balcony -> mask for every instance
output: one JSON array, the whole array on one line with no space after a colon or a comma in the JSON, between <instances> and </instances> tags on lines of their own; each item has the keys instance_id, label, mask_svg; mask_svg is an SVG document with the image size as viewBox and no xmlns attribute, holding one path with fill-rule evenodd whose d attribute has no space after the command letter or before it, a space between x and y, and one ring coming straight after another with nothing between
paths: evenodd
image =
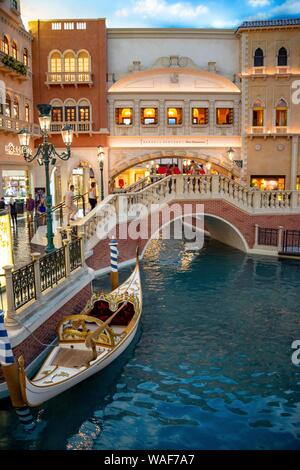
<instances>
[{"instance_id":1,"label":"balcony","mask_svg":"<svg viewBox=\"0 0 300 470\"><path fill-rule=\"evenodd\" d=\"M62 129L65 125L70 125L72 128L75 134L82 134L87 133L92 134L92 122L88 121L79 121L75 122L52 122L51 125L51 133L53 134L60 133Z\"/></svg>"},{"instance_id":2,"label":"balcony","mask_svg":"<svg viewBox=\"0 0 300 470\"><path fill-rule=\"evenodd\" d=\"M28 122L17 119L12 118L2 115L0 115L0 132L9 133L18 133L21 129L25 128L29 130L33 135L37 136L41 135L40 134L39 126L33 123L28 123Z\"/></svg>"},{"instance_id":3,"label":"balcony","mask_svg":"<svg viewBox=\"0 0 300 470\"><path fill-rule=\"evenodd\" d=\"M285 77L285 78L289 77L291 73L290 68L289 66L277 66L276 70L276 74L275 76L276 78L280 78Z\"/></svg>"},{"instance_id":4,"label":"balcony","mask_svg":"<svg viewBox=\"0 0 300 470\"><path fill-rule=\"evenodd\" d=\"M283 135L287 134L288 130L287 126L278 126L277 128L276 126L274 130L277 135L280 134L278 135Z\"/></svg>"},{"instance_id":5,"label":"balcony","mask_svg":"<svg viewBox=\"0 0 300 470\"><path fill-rule=\"evenodd\" d=\"M5 74L9 76L13 79L16 79L20 81L24 81L30 79L32 76L31 72L28 69L23 63L6 54L2 51L0 51L0 71Z\"/></svg>"},{"instance_id":6,"label":"balcony","mask_svg":"<svg viewBox=\"0 0 300 470\"><path fill-rule=\"evenodd\" d=\"M261 126L252 126L250 129L250 133L254 135L262 135L266 132L265 127Z\"/></svg>"},{"instance_id":7,"label":"balcony","mask_svg":"<svg viewBox=\"0 0 300 470\"><path fill-rule=\"evenodd\" d=\"M45 83L48 87L57 85L63 87L72 85L76 87L79 85L87 85L91 87L93 84L93 78L91 72L47 72L46 75L46 81Z\"/></svg>"}]
</instances>

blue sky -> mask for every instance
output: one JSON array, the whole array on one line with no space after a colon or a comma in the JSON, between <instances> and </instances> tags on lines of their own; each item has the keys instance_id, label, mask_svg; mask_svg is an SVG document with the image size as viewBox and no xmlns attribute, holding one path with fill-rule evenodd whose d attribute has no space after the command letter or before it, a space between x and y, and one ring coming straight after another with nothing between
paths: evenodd
<instances>
[{"instance_id":1,"label":"blue sky","mask_svg":"<svg viewBox=\"0 0 300 470\"><path fill-rule=\"evenodd\" d=\"M28 21L32 19L71 18L107 18L107 27L211 27L228 28L235 27L244 20L251 19L266 19L296 17L300 17L300 0L247 0L243 1L233 0L131 0L53 0L45 2L38 0L22 0L22 14L26 27Z\"/></svg>"}]
</instances>

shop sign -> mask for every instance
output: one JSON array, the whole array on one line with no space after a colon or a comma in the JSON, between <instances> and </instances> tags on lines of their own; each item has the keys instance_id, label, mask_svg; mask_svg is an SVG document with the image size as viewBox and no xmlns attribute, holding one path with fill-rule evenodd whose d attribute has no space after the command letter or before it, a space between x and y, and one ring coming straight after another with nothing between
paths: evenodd
<instances>
[{"instance_id":1,"label":"shop sign","mask_svg":"<svg viewBox=\"0 0 300 470\"><path fill-rule=\"evenodd\" d=\"M141 139L141 145L172 145L170 146L177 145L193 145L191 146L198 145L208 145L208 141L207 139L187 138L183 139L165 138L158 139L146 138L145 139Z\"/></svg>"},{"instance_id":2,"label":"shop sign","mask_svg":"<svg viewBox=\"0 0 300 470\"><path fill-rule=\"evenodd\" d=\"M21 146L17 146L12 143L10 143L5 146L5 152L7 155L16 156L21 156L22 154L22 150Z\"/></svg>"}]
</instances>

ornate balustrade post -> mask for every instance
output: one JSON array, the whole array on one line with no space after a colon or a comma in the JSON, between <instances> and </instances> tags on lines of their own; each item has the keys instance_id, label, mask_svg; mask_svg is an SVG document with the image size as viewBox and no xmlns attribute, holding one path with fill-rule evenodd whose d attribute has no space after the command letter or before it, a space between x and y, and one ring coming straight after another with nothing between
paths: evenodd
<instances>
[{"instance_id":1,"label":"ornate balustrade post","mask_svg":"<svg viewBox=\"0 0 300 470\"><path fill-rule=\"evenodd\" d=\"M71 227L67 227L66 230L67 236L67 240L69 243L72 239L72 229Z\"/></svg>"},{"instance_id":2,"label":"ornate balustrade post","mask_svg":"<svg viewBox=\"0 0 300 470\"><path fill-rule=\"evenodd\" d=\"M211 189L212 195L218 195L220 192L220 179L219 175L214 175L212 176L211 185Z\"/></svg>"},{"instance_id":3,"label":"ornate balustrade post","mask_svg":"<svg viewBox=\"0 0 300 470\"><path fill-rule=\"evenodd\" d=\"M257 224L255 224L255 238L254 245L257 246L258 246L259 236L259 225Z\"/></svg>"},{"instance_id":4,"label":"ornate balustrade post","mask_svg":"<svg viewBox=\"0 0 300 470\"><path fill-rule=\"evenodd\" d=\"M184 175L177 175L176 178L176 194L177 198L179 198L183 196L184 192Z\"/></svg>"},{"instance_id":5,"label":"ornate balustrade post","mask_svg":"<svg viewBox=\"0 0 300 470\"><path fill-rule=\"evenodd\" d=\"M284 228L283 226L279 226L278 229L278 252L280 253L282 251L283 245L283 240Z\"/></svg>"},{"instance_id":6,"label":"ornate balustrade post","mask_svg":"<svg viewBox=\"0 0 300 470\"><path fill-rule=\"evenodd\" d=\"M41 286L40 264L40 262L39 262L41 255L42 254L37 252L38 253L32 253L31 256L32 260L34 264L34 270L35 284L36 300L40 300L42 295Z\"/></svg>"},{"instance_id":7,"label":"ornate balustrade post","mask_svg":"<svg viewBox=\"0 0 300 470\"><path fill-rule=\"evenodd\" d=\"M13 280L12 272L14 268L12 265L10 265L3 267L3 269L5 274L6 282L6 298L7 302L6 319L6 325L10 327L14 327L18 326L17 322L14 320L13 316L16 314L15 305L14 295Z\"/></svg>"},{"instance_id":8,"label":"ornate balustrade post","mask_svg":"<svg viewBox=\"0 0 300 470\"><path fill-rule=\"evenodd\" d=\"M253 194L253 207L254 209L258 209L261 208L261 192L259 190L255 190Z\"/></svg>"},{"instance_id":9,"label":"ornate balustrade post","mask_svg":"<svg viewBox=\"0 0 300 470\"><path fill-rule=\"evenodd\" d=\"M298 207L299 195L299 191L292 191L291 195L290 204L292 209L296 208Z\"/></svg>"},{"instance_id":10,"label":"ornate balustrade post","mask_svg":"<svg viewBox=\"0 0 300 470\"><path fill-rule=\"evenodd\" d=\"M68 240L64 240L63 245L64 245L65 259L66 277L67 278L69 278L71 273L70 260L70 248L69 250L70 245L70 241Z\"/></svg>"},{"instance_id":11,"label":"ornate balustrade post","mask_svg":"<svg viewBox=\"0 0 300 470\"><path fill-rule=\"evenodd\" d=\"M86 266L85 255L85 246L84 239L83 235L79 235L80 245L81 261L82 268Z\"/></svg>"}]
</instances>

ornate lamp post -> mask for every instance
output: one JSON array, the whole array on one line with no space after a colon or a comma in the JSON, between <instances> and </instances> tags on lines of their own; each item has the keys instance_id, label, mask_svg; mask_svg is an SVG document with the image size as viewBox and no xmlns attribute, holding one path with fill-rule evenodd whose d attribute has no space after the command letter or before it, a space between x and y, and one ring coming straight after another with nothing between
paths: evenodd
<instances>
[{"instance_id":1,"label":"ornate lamp post","mask_svg":"<svg viewBox=\"0 0 300 470\"><path fill-rule=\"evenodd\" d=\"M30 142L30 134L28 130L24 129L21 130L18 135L24 158L27 162L31 162L37 159L38 164L41 166L45 165L46 187L47 224L47 245L46 252L49 253L56 249L53 242L54 235L53 230L52 201L52 196L50 190L50 165L55 165L57 157L58 158L64 161L69 159L71 155L71 147L73 139L73 131L70 125L66 125L62 130L62 137L66 147L66 152L59 154L56 150L53 144L49 143L48 136L51 129L51 112L52 106L47 104L42 104L37 106L39 113L39 120L43 141L39 146L35 154L32 154L29 146Z\"/></svg>"},{"instance_id":2,"label":"ornate lamp post","mask_svg":"<svg viewBox=\"0 0 300 470\"><path fill-rule=\"evenodd\" d=\"M101 179L101 201L105 200L104 199L104 181L103 174L104 164L104 160L105 154L102 146L98 146L97 153L98 151L98 159L100 171Z\"/></svg>"}]
</instances>

